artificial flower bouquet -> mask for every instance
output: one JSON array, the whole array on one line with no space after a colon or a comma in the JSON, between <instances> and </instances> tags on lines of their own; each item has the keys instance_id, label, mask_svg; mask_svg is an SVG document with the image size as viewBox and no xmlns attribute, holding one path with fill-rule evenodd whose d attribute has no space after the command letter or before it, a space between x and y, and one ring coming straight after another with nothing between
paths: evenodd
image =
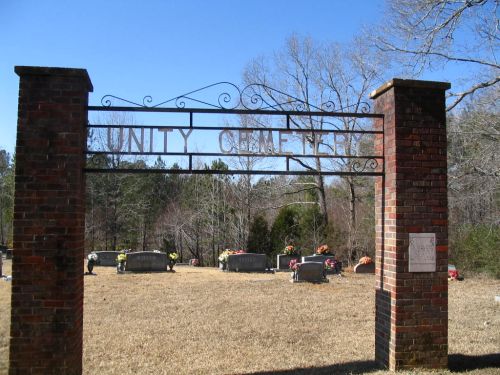
<instances>
[{"instance_id":1,"label":"artificial flower bouquet","mask_svg":"<svg viewBox=\"0 0 500 375\"><path fill-rule=\"evenodd\" d=\"M168 254L168 257L169 261L174 263L178 260L179 256L178 253L174 252L172 252Z\"/></svg>"},{"instance_id":2,"label":"artificial flower bouquet","mask_svg":"<svg viewBox=\"0 0 500 375\"><path fill-rule=\"evenodd\" d=\"M325 269L328 270L336 270L337 266L337 261L333 259L326 259L326 261L324 263Z\"/></svg>"},{"instance_id":3,"label":"artificial flower bouquet","mask_svg":"<svg viewBox=\"0 0 500 375\"><path fill-rule=\"evenodd\" d=\"M246 251L242 250L236 250L226 249L220 254L218 259L220 263L226 264L228 260L229 255L246 253Z\"/></svg>"},{"instance_id":4,"label":"artificial flower bouquet","mask_svg":"<svg viewBox=\"0 0 500 375\"><path fill-rule=\"evenodd\" d=\"M359 259L359 264L363 264L367 265L372 263L373 262L371 258L369 256L365 256Z\"/></svg>"},{"instance_id":5,"label":"artificial flower bouquet","mask_svg":"<svg viewBox=\"0 0 500 375\"><path fill-rule=\"evenodd\" d=\"M286 245L283 251L283 254L286 255L298 255L298 252L293 245L288 245L287 247Z\"/></svg>"},{"instance_id":6,"label":"artificial flower bouquet","mask_svg":"<svg viewBox=\"0 0 500 375\"><path fill-rule=\"evenodd\" d=\"M289 263L289 267L293 272L297 271L300 266L301 262L300 264L297 259L291 259Z\"/></svg>"},{"instance_id":7,"label":"artificial flower bouquet","mask_svg":"<svg viewBox=\"0 0 500 375\"><path fill-rule=\"evenodd\" d=\"M126 262L127 258L127 255L124 253L120 253L117 257L116 261L119 263L123 263Z\"/></svg>"},{"instance_id":8,"label":"artificial flower bouquet","mask_svg":"<svg viewBox=\"0 0 500 375\"><path fill-rule=\"evenodd\" d=\"M331 253L329 249L328 245L324 244L320 246L316 249L316 254L319 255L330 255Z\"/></svg>"}]
</instances>

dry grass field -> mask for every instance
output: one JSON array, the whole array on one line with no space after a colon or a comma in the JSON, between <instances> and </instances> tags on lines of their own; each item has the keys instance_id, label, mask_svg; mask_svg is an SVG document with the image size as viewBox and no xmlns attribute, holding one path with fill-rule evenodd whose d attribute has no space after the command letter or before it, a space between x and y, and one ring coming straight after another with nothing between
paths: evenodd
<instances>
[{"instance_id":1,"label":"dry grass field","mask_svg":"<svg viewBox=\"0 0 500 375\"><path fill-rule=\"evenodd\" d=\"M332 277L329 284L291 284L288 273L268 274L246 274L224 273L215 269L206 269L178 266L175 273L132 274L117 275L113 268L95 267L96 276L85 276L84 356L84 374L275 374L280 375L303 374L387 374L373 362L374 342L374 276L346 273L344 278ZM450 282L449 339L450 369L438 373L500 374L500 304L494 302L494 295L500 295L500 281L482 278L468 278L462 282ZM0 281L0 373L7 373L10 282ZM4 274L10 274L10 260L4 264ZM431 373L419 371L415 374Z\"/></svg>"}]
</instances>

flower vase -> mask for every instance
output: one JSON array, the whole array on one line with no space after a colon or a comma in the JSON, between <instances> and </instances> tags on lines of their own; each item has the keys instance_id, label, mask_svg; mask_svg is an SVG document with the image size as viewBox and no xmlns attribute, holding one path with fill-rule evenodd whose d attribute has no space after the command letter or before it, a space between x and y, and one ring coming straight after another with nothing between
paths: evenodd
<instances>
[{"instance_id":1,"label":"flower vase","mask_svg":"<svg viewBox=\"0 0 500 375\"><path fill-rule=\"evenodd\" d=\"M168 263L169 271L173 271L173 268L175 263L171 262Z\"/></svg>"}]
</instances>

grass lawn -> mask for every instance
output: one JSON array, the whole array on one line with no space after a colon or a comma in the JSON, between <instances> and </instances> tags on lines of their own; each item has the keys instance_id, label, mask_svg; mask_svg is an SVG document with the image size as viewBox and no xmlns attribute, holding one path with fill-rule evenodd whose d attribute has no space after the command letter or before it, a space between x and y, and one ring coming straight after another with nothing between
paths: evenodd
<instances>
[{"instance_id":1,"label":"grass lawn","mask_svg":"<svg viewBox=\"0 0 500 375\"><path fill-rule=\"evenodd\" d=\"M84 345L84 374L237 374L245 373L264 374L387 374L374 364L374 276L346 273L343 278L333 277L328 284L291 284L289 273L265 274L247 274L225 273L215 269L176 267L176 273L131 274L117 275L113 268L95 267L96 276L85 276ZM438 373L500 374L500 304L494 301L494 295L500 295L500 281L483 278L468 278L461 282L450 282L449 335L450 370ZM11 282L0 281L0 374L7 372ZM4 261L4 274L10 274L10 261ZM431 372L417 371L422 374Z\"/></svg>"}]
</instances>

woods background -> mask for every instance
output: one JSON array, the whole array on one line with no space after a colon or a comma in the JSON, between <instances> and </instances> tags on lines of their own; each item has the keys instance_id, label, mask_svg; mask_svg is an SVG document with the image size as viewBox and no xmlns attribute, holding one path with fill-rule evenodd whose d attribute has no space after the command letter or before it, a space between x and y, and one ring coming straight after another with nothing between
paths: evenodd
<instances>
[{"instance_id":1,"label":"woods background","mask_svg":"<svg viewBox=\"0 0 500 375\"><path fill-rule=\"evenodd\" d=\"M500 175L499 67L497 56L499 50L498 19L499 0L425 0L387 0L387 16L381 23L361 32L348 44L321 42L291 34L280 51L250 61L244 71L242 82L266 84L315 105L331 99L337 108L355 112L373 89L391 77L418 78L422 71L437 69L461 69L460 82L453 82L448 98L448 163L450 260L463 270L486 272L500 278L498 254L500 239L499 181ZM313 161L308 167L319 175L308 178L160 174L151 175L87 174L86 250L91 251L120 249L178 251L183 262L195 257L205 266L216 266L218 254L226 248L266 253L272 258L288 244L296 245L304 255L312 253L319 244L327 243L340 260L351 264L364 255L374 256L374 222L373 179L360 177L326 178L321 176L321 165ZM12 248L12 231L15 157L0 149L0 243ZM147 167L144 161L123 159L116 157L93 157L89 162L93 167L119 167L127 163ZM348 149L353 152L369 148L370 144L349 139ZM227 165L216 159L200 167L210 169L225 169ZM355 120L346 119L341 128L348 130L356 126ZM103 120L112 124L120 120L112 116ZM343 171L353 167L348 163L339 166ZM240 160L247 169L251 160ZM165 167L159 159L154 167Z\"/></svg>"}]
</instances>

